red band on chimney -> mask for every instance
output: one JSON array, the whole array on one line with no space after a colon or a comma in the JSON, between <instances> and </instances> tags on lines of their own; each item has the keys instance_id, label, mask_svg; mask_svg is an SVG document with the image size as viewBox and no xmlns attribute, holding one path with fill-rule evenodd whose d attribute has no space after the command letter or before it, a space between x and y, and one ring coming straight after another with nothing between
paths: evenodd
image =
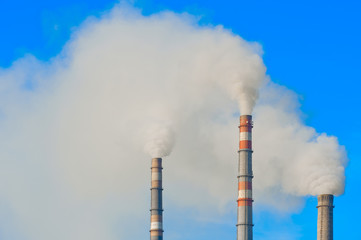
<instances>
[{"instance_id":1,"label":"red band on chimney","mask_svg":"<svg viewBox=\"0 0 361 240\"><path fill-rule=\"evenodd\" d=\"M241 142L240 140L239 149L252 149L252 141L246 140L242 140Z\"/></svg>"},{"instance_id":2,"label":"red band on chimney","mask_svg":"<svg viewBox=\"0 0 361 240\"><path fill-rule=\"evenodd\" d=\"M243 206L252 206L252 199L248 198L244 198L236 200L238 201L238 207Z\"/></svg>"},{"instance_id":3,"label":"red band on chimney","mask_svg":"<svg viewBox=\"0 0 361 240\"><path fill-rule=\"evenodd\" d=\"M252 184L251 182L243 181L244 182L239 182L238 187L239 190L251 190L252 188Z\"/></svg>"}]
</instances>

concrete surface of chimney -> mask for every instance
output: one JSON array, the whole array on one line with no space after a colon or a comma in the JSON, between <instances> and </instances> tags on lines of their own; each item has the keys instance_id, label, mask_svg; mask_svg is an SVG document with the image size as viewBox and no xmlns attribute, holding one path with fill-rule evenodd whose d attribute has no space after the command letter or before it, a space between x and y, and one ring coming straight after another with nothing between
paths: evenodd
<instances>
[{"instance_id":1,"label":"concrete surface of chimney","mask_svg":"<svg viewBox=\"0 0 361 240\"><path fill-rule=\"evenodd\" d=\"M153 158L151 168L151 210L150 208L151 214L150 240L163 240L163 220L162 197L162 158Z\"/></svg>"},{"instance_id":2,"label":"concrete surface of chimney","mask_svg":"<svg viewBox=\"0 0 361 240\"><path fill-rule=\"evenodd\" d=\"M252 208L253 199L252 198L252 180L253 176L252 167L252 130L253 124L251 115L241 115L240 118L240 125L239 127L240 131L239 148L238 177L238 204L237 229L237 240L252 240L253 238Z\"/></svg>"},{"instance_id":3,"label":"concrete surface of chimney","mask_svg":"<svg viewBox=\"0 0 361 240\"><path fill-rule=\"evenodd\" d=\"M318 211L317 232L317 240L333 240L333 207L334 209L333 202L334 196L329 194L323 194L318 196L318 207L317 205Z\"/></svg>"}]
</instances>

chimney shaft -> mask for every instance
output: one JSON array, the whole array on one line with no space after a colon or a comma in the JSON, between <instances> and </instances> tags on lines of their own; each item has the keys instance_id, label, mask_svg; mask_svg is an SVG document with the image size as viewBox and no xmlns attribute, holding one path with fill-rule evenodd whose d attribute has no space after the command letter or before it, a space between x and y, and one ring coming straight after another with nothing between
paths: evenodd
<instances>
[{"instance_id":1,"label":"chimney shaft","mask_svg":"<svg viewBox=\"0 0 361 240\"><path fill-rule=\"evenodd\" d=\"M317 205L318 211L317 233L317 240L333 240L333 207L334 209L333 202L334 196L329 194L323 194L318 196L318 207Z\"/></svg>"},{"instance_id":2,"label":"chimney shaft","mask_svg":"<svg viewBox=\"0 0 361 240\"><path fill-rule=\"evenodd\" d=\"M238 208L237 231L237 240L252 240L253 238L252 208L253 199L252 198L252 180L253 176L252 167L252 130L253 124L251 115L241 115L240 118L240 125L239 127L240 131L239 148L238 183Z\"/></svg>"},{"instance_id":3,"label":"chimney shaft","mask_svg":"<svg viewBox=\"0 0 361 240\"><path fill-rule=\"evenodd\" d=\"M163 220L162 197L162 158L152 158L151 175L151 210L150 208L151 216L150 239L151 240L163 240Z\"/></svg>"}]
</instances>

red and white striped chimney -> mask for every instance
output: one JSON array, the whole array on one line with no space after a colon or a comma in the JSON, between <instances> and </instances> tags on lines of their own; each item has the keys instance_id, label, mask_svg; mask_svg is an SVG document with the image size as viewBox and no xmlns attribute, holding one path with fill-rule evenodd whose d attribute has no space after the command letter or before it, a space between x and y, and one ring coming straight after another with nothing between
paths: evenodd
<instances>
[{"instance_id":1,"label":"red and white striped chimney","mask_svg":"<svg viewBox=\"0 0 361 240\"><path fill-rule=\"evenodd\" d=\"M150 208L151 214L150 240L163 240L163 219L162 196L162 190L163 192L162 183L162 158L153 158L151 168L151 210Z\"/></svg>"},{"instance_id":2,"label":"red and white striped chimney","mask_svg":"<svg viewBox=\"0 0 361 240\"><path fill-rule=\"evenodd\" d=\"M251 115L241 115L240 118L240 125L239 127L240 131L239 148L238 183L238 208L237 231L237 240L252 240L253 238L252 208L253 199L252 198L252 180L253 176L252 167L252 130L253 124Z\"/></svg>"}]
</instances>

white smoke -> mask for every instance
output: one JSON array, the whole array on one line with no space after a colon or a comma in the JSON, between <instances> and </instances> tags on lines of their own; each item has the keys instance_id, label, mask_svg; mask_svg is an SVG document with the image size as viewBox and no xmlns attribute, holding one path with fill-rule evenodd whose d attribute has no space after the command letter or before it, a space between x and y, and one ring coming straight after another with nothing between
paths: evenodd
<instances>
[{"instance_id":1,"label":"white smoke","mask_svg":"<svg viewBox=\"0 0 361 240\"><path fill-rule=\"evenodd\" d=\"M247 42L221 27L200 27L191 16L167 12L145 17L132 8L118 6L99 19L90 18L79 28L61 54L45 64L30 56L20 59L9 68L0 70L0 201L0 226L3 239L56 240L91 239L144 239L149 233L147 228L140 232L139 226L148 226L149 188L149 159L144 150L153 157L167 156L173 150L164 173L168 187L166 193L169 202L179 210L187 208L197 209L201 219L211 207L215 216L234 207L236 182L238 125L238 101L242 114L250 114L258 97L258 89L263 86L260 103L255 109L254 148L255 196L267 196L267 203L278 205L281 197L295 200L286 204L298 203L299 196L326 192L343 193L345 155L336 138L317 133L299 120L297 101L288 97L289 91L269 84L264 86L265 68L262 62L260 46Z\"/></svg>"},{"instance_id":2,"label":"white smoke","mask_svg":"<svg viewBox=\"0 0 361 240\"><path fill-rule=\"evenodd\" d=\"M169 155L173 147L175 139L174 132L171 128L169 125L168 127L165 123L160 125L155 125L148 129L147 136L147 141L145 147L146 152L148 152L152 158L164 157Z\"/></svg>"},{"instance_id":3,"label":"white smoke","mask_svg":"<svg viewBox=\"0 0 361 240\"><path fill-rule=\"evenodd\" d=\"M240 108L241 115L251 115L254 107L258 98L260 88L266 81L265 73L266 69L263 65L263 62L259 54L262 53L261 49L256 43L250 46L243 43L244 47L243 50L248 52L237 55L240 58L242 55L242 59L234 59L231 63L227 63L230 69L239 69L236 71L231 71L227 73L223 76L219 76L222 81L221 85L226 86L232 97L237 100ZM232 66L233 63L236 66Z\"/></svg>"},{"instance_id":4,"label":"white smoke","mask_svg":"<svg viewBox=\"0 0 361 240\"><path fill-rule=\"evenodd\" d=\"M254 137L255 153L254 151L255 159L260 161L255 161L255 172L258 172L262 177L255 177L255 185L259 192L270 192L271 190L285 194L296 196L327 194L331 194L338 195L343 194L345 178L344 173L344 169L347 159L344 147L339 145L337 138L332 136L328 136L324 133L317 133L315 129L304 125L300 118L299 113L296 111L298 103L297 96L292 92L282 87L270 83L262 93L261 101L255 113L255 121L257 124L254 129L255 136L263 136L258 138Z\"/></svg>"}]
</instances>

